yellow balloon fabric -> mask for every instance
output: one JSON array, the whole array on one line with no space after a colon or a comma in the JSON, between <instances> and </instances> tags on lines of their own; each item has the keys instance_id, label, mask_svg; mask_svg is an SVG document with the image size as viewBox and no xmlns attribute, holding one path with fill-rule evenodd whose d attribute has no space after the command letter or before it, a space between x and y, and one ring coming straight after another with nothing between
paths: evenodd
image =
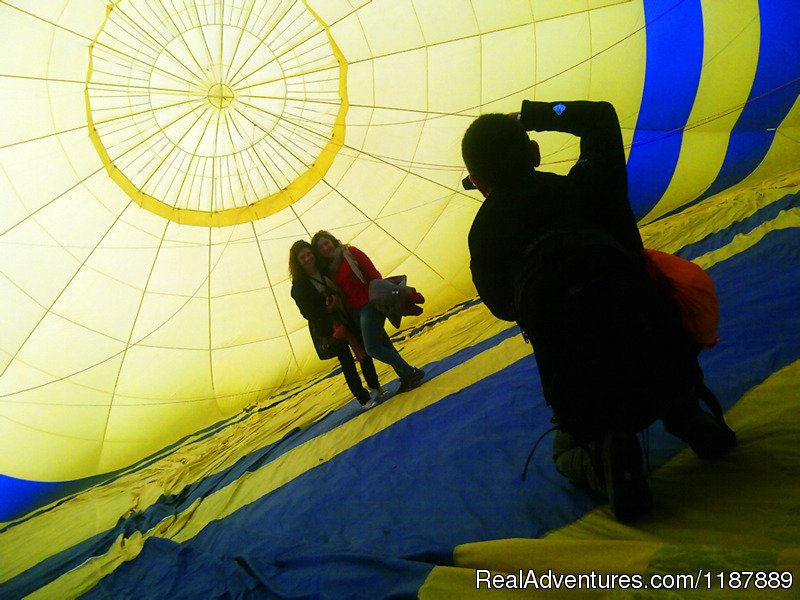
<instances>
[{"instance_id":1,"label":"yellow balloon fabric","mask_svg":"<svg viewBox=\"0 0 800 600\"><path fill-rule=\"evenodd\" d=\"M522 99L603 99L615 104L629 148L637 215L651 221L743 181L758 181L797 166L798 109L795 95L755 129L767 134L761 152L749 164L731 149L763 78L764 24L757 0L740 1L735 12L708 0L687 19L686 60L668 69L667 35L656 28L675 16L671 3L601 0L426 1L308 0L116 0L0 1L0 90L5 108L0 127L0 475L50 483L115 471L330 366L316 359L305 322L289 295L288 248L324 228L369 254L383 275L402 274L428 298L422 318L404 320L405 328L476 295L469 274L466 234L483 198L461 188L460 138L479 113L516 111ZM542 133L543 169L565 172L578 156L577 141L569 136ZM647 155L666 136L670 154ZM661 187L648 169L665 169ZM661 107L668 102L676 111L665 118ZM673 99L658 91L678 88ZM770 95L778 84L762 83Z\"/></svg>"}]
</instances>

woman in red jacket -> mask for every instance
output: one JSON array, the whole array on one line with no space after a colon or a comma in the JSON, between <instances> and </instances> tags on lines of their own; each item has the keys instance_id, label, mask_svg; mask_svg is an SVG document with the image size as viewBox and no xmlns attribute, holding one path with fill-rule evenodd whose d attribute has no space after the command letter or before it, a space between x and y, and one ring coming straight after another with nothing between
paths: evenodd
<instances>
[{"instance_id":1,"label":"woman in red jacket","mask_svg":"<svg viewBox=\"0 0 800 600\"><path fill-rule=\"evenodd\" d=\"M366 352L369 356L392 366L400 379L399 392L404 392L419 386L424 375L423 371L408 364L394 347L384 329L385 318L369 301L369 281L383 278L366 254L354 247L342 245L339 240L327 231L320 231L312 237L312 243L319 251L322 258L327 261L327 270L342 291L357 322L360 326Z\"/></svg>"}]
</instances>

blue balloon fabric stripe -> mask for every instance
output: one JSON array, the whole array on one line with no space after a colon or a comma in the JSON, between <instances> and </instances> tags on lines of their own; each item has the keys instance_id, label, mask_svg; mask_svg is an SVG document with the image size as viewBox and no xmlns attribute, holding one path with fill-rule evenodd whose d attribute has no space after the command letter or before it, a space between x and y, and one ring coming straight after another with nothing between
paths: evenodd
<instances>
[{"instance_id":1,"label":"blue balloon fabric stripe","mask_svg":"<svg viewBox=\"0 0 800 600\"><path fill-rule=\"evenodd\" d=\"M629 194L636 219L647 214L663 195L672 178L679 158L684 127L692 110L701 75L704 46L702 11L699 0L644 0L647 37L645 79L641 107L628 160Z\"/></svg>"},{"instance_id":2,"label":"blue balloon fabric stripe","mask_svg":"<svg viewBox=\"0 0 800 600\"><path fill-rule=\"evenodd\" d=\"M66 484L62 482L44 482L24 480L0 474L0 522L9 520L26 513L34 508L48 503L58 499L69 493L65 488ZM0 529L1 534L4 529Z\"/></svg>"},{"instance_id":3,"label":"blue balloon fabric stripe","mask_svg":"<svg viewBox=\"0 0 800 600\"><path fill-rule=\"evenodd\" d=\"M797 25L800 21L800 4L795 0L773 0L760 3L760 25L761 33L758 65L752 88L745 107L731 133L730 143L722 166L717 177L710 187L697 199L663 216L669 216L731 187L742 181L758 167L767 155L775 137L775 129L780 126L794 105L800 93L800 47L797 43Z\"/></svg>"},{"instance_id":4,"label":"blue balloon fabric stripe","mask_svg":"<svg viewBox=\"0 0 800 600\"><path fill-rule=\"evenodd\" d=\"M774 219L783 211L790 210L800 206L800 193L785 196L760 209L743 220L734 222L724 229L708 235L702 239L687 245L675 253L677 255L688 260L693 260L700 256L723 247L733 241L736 235L749 233L759 226Z\"/></svg>"}]
</instances>

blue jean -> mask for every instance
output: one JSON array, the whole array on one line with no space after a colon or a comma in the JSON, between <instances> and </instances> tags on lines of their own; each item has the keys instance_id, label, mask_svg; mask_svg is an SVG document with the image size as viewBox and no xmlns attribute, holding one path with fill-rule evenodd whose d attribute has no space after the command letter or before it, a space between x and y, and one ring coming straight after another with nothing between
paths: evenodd
<instances>
[{"instance_id":1,"label":"blue jean","mask_svg":"<svg viewBox=\"0 0 800 600\"><path fill-rule=\"evenodd\" d=\"M395 348L385 331L384 326L386 317L375 309L370 303L355 311L356 319L360 326L366 352L370 357L390 365L400 377L406 377L414 373L414 368L406 362Z\"/></svg>"}]
</instances>

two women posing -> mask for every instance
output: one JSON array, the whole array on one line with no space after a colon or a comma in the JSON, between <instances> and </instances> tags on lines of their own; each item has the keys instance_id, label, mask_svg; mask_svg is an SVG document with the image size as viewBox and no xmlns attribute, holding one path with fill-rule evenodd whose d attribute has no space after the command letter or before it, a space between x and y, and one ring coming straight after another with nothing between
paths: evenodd
<instances>
[{"instance_id":1,"label":"two women posing","mask_svg":"<svg viewBox=\"0 0 800 600\"><path fill-rule=\"evenodd\" d=\"M408 364L394 347L384 329L385 317L369 301L369 281L382 277L366 254L352 246L345 246L329 232L319 231L312 239L311 244L301 240L294 243L290 250L289 267L293 283L291 294L304 318L309 321L309 328L317 350L320 355L319 339L333 335L335 326L340 332L349 331L350 340L357 349L362 345L366 355L361 361L361 369L368 386L376 392L376 398L386 393L379 384L372 358L390 365L400 378L400 393L420 386L424 372ZM350 390L364 408L370 408L377 403L362 385L347 341L340 339L335 351Z\"/></svg>"}]
</instances>

